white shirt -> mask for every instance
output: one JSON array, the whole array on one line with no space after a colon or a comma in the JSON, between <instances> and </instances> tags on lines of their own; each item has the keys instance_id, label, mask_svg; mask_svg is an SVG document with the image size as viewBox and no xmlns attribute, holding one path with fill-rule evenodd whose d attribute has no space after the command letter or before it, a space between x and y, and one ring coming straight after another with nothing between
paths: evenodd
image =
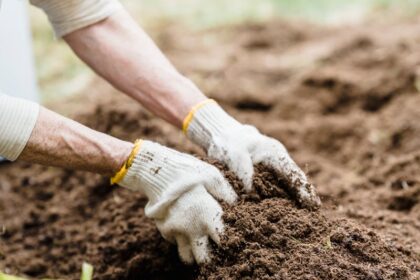
<instances>
[{"instance_id":1,"label":"white shirt","mask_svg":"<svg viewBox=\"0 0 420 280\"><path fill-rule=\"evenodd\" d=\"M118 0L29 0L32 4L44 10L53 26L56 37L61 37L74 31L100 21L108 17L118 10L123 8ZM25 147L35 126L39 111L39 105L30 101L9 96L0 93L0 156L4 157L10 160L16 160Z\"/></svg>"},{"instance_id":2,"label":"white shirt","mask_svg":"<svg viewBox=\"0 0 420 280\"><path fill-rule=\"evenodd\" d=\"M102 20L106 18L122 7L118 0L30 0L30 3L44 10L44 11L48 16L49 20L53 27L57 37L61 37L76 30L87 26Z\"/></svg>"}]
</instances>

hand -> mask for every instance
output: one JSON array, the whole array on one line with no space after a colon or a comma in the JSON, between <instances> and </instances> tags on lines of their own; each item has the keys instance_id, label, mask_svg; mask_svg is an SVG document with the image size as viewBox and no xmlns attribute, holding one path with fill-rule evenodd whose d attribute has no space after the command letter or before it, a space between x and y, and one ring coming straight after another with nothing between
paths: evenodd
<instances>
[{"instance_id":1,"label":"hand","mask_svg":"<svg viewBox=\"0 0 420 280\"><path fill-rule=\"evenodd\" d=\"M149 141L142 141L139 150L126 174L118 184L135 191L140 191L148 197L149 201L145 209L146 216L154 219L159 230L164 238L173 243L177 243L180 257L185 263L203 263L211 260L208 246L209 237L219 245L219 235L223 232L224 226L222 220L223 211L215 198L231 204L237 199L237 195L217 168L190 155L184 154Z\"/></svg>"},{"instance_id":2,"label":"hand","mask_svg":"<svg viewBox=\"0 0 420 280\"><path fill-rule=\"evenodd\" d=\"M204 148L210 157L218 160L226 164L241 180L246 191L252 190L252 179L254 171L253 165L261 163L273 169L280 178L285 181L289 191L293 194L301 205L310 209L318 209L321 203L313 185L309 183L306 176L289 155L286 149L279 141L261 134L255 127L241 124L230 116L218 105L214 101L208 100L207 102L197 105L186 119L184 123L184 131L191 140Z\"/></svg>"}]
</instances>

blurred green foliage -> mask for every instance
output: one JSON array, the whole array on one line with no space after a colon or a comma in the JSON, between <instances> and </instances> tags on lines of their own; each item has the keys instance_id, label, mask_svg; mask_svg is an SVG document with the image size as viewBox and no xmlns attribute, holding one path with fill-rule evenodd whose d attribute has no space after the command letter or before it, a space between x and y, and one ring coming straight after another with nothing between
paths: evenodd
<instances>
[{"instance_id":1,"label":"blurred green foliage","mask_svg":"<svg viewBox=\"0 0 420 280\"><path fill-rule=\"evenodd\" d=\"M326 24L337 24L353 22L357 22L372 15L379 19L393 17L411 17L417 15L420 10L420 0L279 0L140 0L121 0L134 17L145 27L171 22L182 24L190 28L205 28L248 21L263 21L277 17L300 19ZM37 72L43 101L47 101L78 92L83 91L94 75L91 70L81 63L62 41L57 41L53 38L52 31L44 14L34 8L31 8L31 16Z\"/></svg>"},{"instance_id":2,"label":"blurred green foliage","mask_svg":"<svg viewBox=\"0 0 420 280\"><path fill-rule=\"evenodd\" d=\"M144 12L143 17L146 17L146 22L154 19L170 19L184 22L193 27L206 27L223 24L235 23L247 20L264 20L275 17L302 18L306 20L312 20L323 23L340 22L360 18L374 9L384 11L392 9L394 14L397 9L399 13L411 15L419 11L420 4L420 0L310 0L215 0L211 1L199 0L145 0L139 1ZM128 5L132 4L133 0L122 0ZM137 3L133 6L139 6Z\"/></svg>"}]
</instances>

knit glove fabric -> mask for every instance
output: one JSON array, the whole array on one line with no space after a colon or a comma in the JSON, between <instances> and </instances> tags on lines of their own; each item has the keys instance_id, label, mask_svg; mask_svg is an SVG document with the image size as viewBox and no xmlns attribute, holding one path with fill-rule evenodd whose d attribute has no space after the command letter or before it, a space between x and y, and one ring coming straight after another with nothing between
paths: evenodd
<instances>
[{"instance_id":1,"label":"knit glove fabric","mask_svg":"<svg viewBox=\"0 0 420 280\"><path fill-rule=\"evenodd\" d=\"M196 106L184 122L184 131L188 138L206 150L209 157L216 159L224 163L242 180L245 190L248 191L252 190L253 165L261 163L273 169L281 179L283 179L288 187L289 192L293 194L302 206L311 209L319 208L321 203L313 185L309 183L306 176L289 155L286 149L279 141L261 134L255 127L248 125L243 125L226 113L216 102L208 101Z\"/></svg>"},{"instance_id":2,"label":"knit glove fabric","mask_svg":"<svg viewBox=\"0 0 420 280\"><path fill-rule=\"evenodd\" d=\"M173 243L177 242L180 258L187 263L203 263L210 260L209 247L208 249L209 237L219 245L219 235L223 232L224 226L222 220L223 211L216 199L222 200L231 204L235 202L237 195L217 168L194 157L168 148L149 141L143 141L139 151L129 169L119 185L135 191L143 192L149 199L145 209L146 216L153 218L160 232L165 239Z\"/></svg>"}]
</instances>

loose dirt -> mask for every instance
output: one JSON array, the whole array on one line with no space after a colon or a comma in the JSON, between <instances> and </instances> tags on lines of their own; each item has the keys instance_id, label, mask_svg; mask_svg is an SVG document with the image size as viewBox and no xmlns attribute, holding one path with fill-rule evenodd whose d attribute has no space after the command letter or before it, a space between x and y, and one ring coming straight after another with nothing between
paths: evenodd
<instances>
[{"instance_id":1,"label":"loose dirt","mask_svg":"<svg viewBox=\"0 0 420 280\"><path fill-rule=\"evenodd\" d=\"M419 83L420 65L420 22L412 22L330 29L299 23L274 22L188 33L173 27L155 33L156 39L175 64L210 96L217 99L231 113L242 121L256 125L262 132L281 140L316 185L323 200L323 207L318 213L300 209L284 190L283 184L269 171L258 165L254 183L255 191L249 194L241 193L240 203L232 207L224 205L226 228L221 247L214 246L213 263L200 267L187 267L179 261L175 247L163 240L152 222L144 216L145 199L138 194L116 187L109 186L108 179L89 173L65 170L21 163L5 164L0 167L0 270L35 278L48 277L77 279L82 261L94 264L97 279L418 279L420 272L420 105ZM100 81L95 81L86 93L50 107L96 129L127 140L143 137L203 157L203 152L187 141L179 131L155 117L129 99L118 94ZM223 171L233 186L240 192L240 183L223 165L212 162Z\"/></svg>"}]
</instances>

